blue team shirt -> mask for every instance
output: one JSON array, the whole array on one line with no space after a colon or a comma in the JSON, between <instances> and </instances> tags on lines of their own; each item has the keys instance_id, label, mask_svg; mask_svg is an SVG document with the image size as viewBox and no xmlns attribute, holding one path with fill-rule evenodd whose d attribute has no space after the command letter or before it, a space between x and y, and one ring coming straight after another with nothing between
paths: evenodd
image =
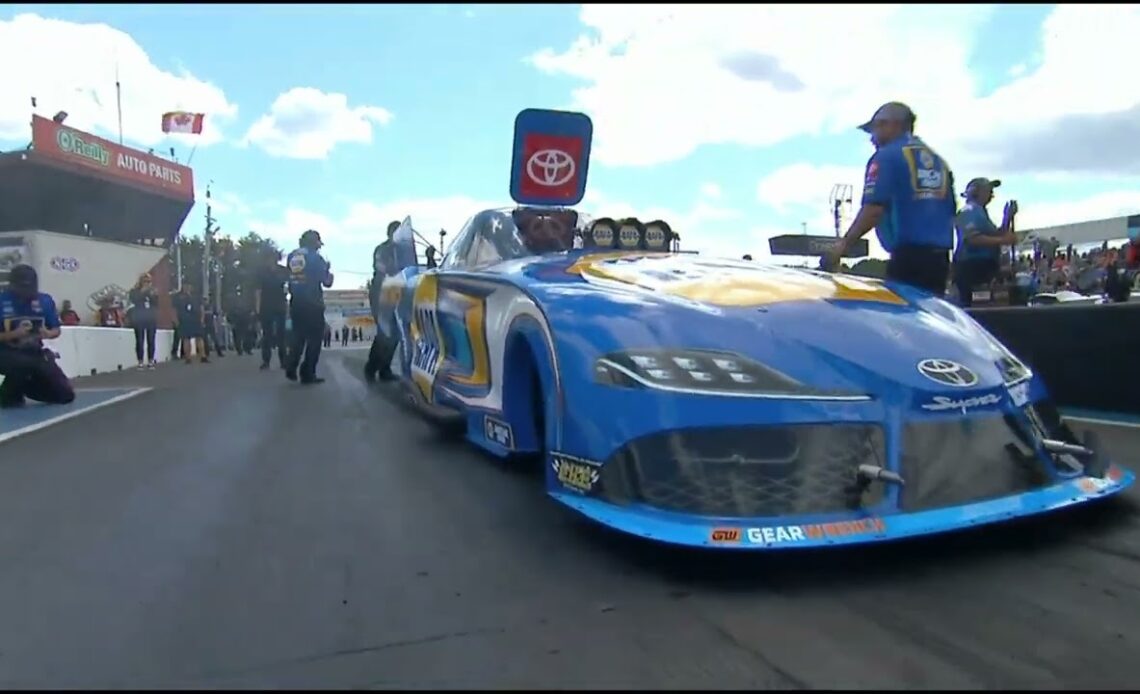
<instances>
[{"instance_id":1,"label":"blue team shirt","mask_svg":"<svg viewBox=\"0 0 1140 694\"><path fill-rule=\"evenodd\" d=\"M957 234L957 246L955 254L955 259L998 259L1000 255L1000 246L978 246L965 243L966 237L977 234L997 236L1001 233L999 228L994 224L985 207L970 201L965 205L956 218L955 226Z\"/></svg>"},{"instance_id":2,"label":"blue team shirt","mask_svg":"<svg viewBox=\"0 0 1140 694\"><path fill-rule=\"evenodd\" d=\"M0 332L10 332L16 330L21 323L30 322L34 328L59 329L61 324L56 306L52 297L48 294L42 292L27 300L19 298L9 290L2 290L0 294Z\"/></svg>"},{"instance_id":3,"label":"blue team shirt","mask_svg":"<svg viewBox=\"0 0 1140 694\"><path fill-rule=\"evenodd\" d=\"M315 303L323 303L323 288L322 284L328 276L329 270L328 264L316 251L306 248L298 248L289 254L286 264L289 271L289 288L291 297L295 300L307 301Z\"/></svg>"},{"instance_id":4,"label":"blue team shirt","mask_svg":"<svg viewBox=\"0 0 1140 694\"><path fill-rule=\"evenodd\" d=\"M912 245L951 249L953 245L956 208L953 174L946 162L919 138L908 134L878 149L867 163L862 203L885 206L885 213L876 230L881 246L891 253L900 246Z\"/></svg>"}]
</instances>

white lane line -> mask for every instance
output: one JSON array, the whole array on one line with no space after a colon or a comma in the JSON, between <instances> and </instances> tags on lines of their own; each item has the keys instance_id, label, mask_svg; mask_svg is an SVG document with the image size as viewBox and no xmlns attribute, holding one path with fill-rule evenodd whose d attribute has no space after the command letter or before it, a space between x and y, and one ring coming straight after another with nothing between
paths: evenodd
<instances>
[{"instance_id":1,"label":"white lane line","mask_svg":"<svg viewBox=\"0 0 1140 694\"><path fill-rule=\"evenodd\" d=\"M152 390L150 387L143 387L122 394L97 403L76 409L40 422L35 423L9 432L0 433L0 443L13 439L19 436L37 431L103 407L127 400ZM82 392L82 389L76 391Z\"/></svg>"}]
</instances>

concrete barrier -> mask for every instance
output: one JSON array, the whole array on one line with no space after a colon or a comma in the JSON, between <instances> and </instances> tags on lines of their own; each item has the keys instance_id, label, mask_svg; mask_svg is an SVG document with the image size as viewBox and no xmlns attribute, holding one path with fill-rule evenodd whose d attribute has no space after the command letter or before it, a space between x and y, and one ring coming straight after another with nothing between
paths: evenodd
<instances>
[{"instance_id":1,"label":"concrete barrier","mask_svg":"<svg viewBox=\"0 0 1140 694\"><path fill-rule=\"evenodd\" d=\"M134 367L137 362L134 350L134 331L129 328L120 328L77 326L64 326L59 338L45 341L45 345L60 355L57 362L68 377L73 378ZM157 330L155 359L160 362L169 360L172 346L173 330Z\"/></svg>"},{"instance_id":2,"label":"concrete barrier","mask_svg":"<svg viewBox=\"0 0 1140 694\"><path fill-rule=\"evenodd\" d=\"M1037 307L1003 307L971 309L969 313L1041 376L1057 403L1062 406L1121 413L1140 414L1140 385L1134 377L1136 360L1140 352L1140 303L1088 305L1057 304Z\"/></svg>"},{"instance_id":3,"label":"concrete barrier","mask_svg":"<svg viewBox=\"0 0 1140 694\"><path fill-rule=\"evenodd\" d=\"M82 326L63 326L59 339L45 340L45 345L59 355L57 363L69 378L74 378L135 367L137 363L134 351L134 334L132 329ZM173 330L157 330L155 359L160 362L169 360L172 346ZM1 384L4 376L0 376Z\"/></svg>"}]
</instances>

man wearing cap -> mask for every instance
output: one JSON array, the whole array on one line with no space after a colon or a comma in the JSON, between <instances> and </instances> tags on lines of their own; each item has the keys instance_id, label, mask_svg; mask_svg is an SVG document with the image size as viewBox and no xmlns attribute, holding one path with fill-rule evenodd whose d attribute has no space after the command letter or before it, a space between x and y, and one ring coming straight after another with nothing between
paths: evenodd
<instances>
[{"instance_id":1,"label":"man wearing cap","mask_svg":"<svg viewBox=\"0 0 1140 694\"><path fill-rule=\"evenodd\" d=\"M867 163L861 208L845 235L820 261L824 269L835 270L849 246L875 228L881 244L890 255L886 272L887 279L917 287L941 296L945 291L950 265L950 250L953 245L956 208L953 175L948 165L937 153L914 134L916 116L907 105L897 102L890 102L880 107L871 119L859 128L871 134L876 151Z\"/></svg>"},{"instance_id":2,"label":"man wearing cap","mask_svg":"<svg viewBox=\"0 0 1140 694\"><path fill-rule=\"evenodd\" d=\"M322 346L325 326L323 290L332 286L333 280L329 263L318 253L323 244L318 232L310 229L301 234L298 248L289 254L286 264L289 271L290 309L293 331L285 374L289 380L299 380L304 384L317 384L325 380L316 376L316 370Z\"/></svg>"},{"instance_id":3,"label":"man wearing cap","mask_svg":"<svg viewBox=\"0 0 1140 694\"><path fill-rule=\"evenodd\" d=\"M5 376L0 388L0 407L7 408L23 406L28 399L51 404L68 404L74 400L75 394L69 380L55 362L54 353L44 347L43 340L60 336L60 321L54 300L50 295L38 291L38 278L34 269L27 265L17 265L10 270L8 287L0 292L0 375Z\"/></svg>"},{"instance_id":4,"label":"man wearing cap","mask_svg":"<svg viewBox=\"0 0 1140 694\"><path fill-rule=\"evenodd\" d=\"M993 189L1001 186L1001 181L984 178L975 178L968 183L962 196L966 199L966 204L956 217L957 244L954 256L954 277L959 296L959 304L964 307L972 306L973 287L993 281L1000 268L1000 250L1002 246L1016 245L1016 236L1013 229L1014 218L1017 211L1017 201L1009 201L1004 208L1001 228L995 226L985 207L994 199Z\"/></svg>"}]
</instances>

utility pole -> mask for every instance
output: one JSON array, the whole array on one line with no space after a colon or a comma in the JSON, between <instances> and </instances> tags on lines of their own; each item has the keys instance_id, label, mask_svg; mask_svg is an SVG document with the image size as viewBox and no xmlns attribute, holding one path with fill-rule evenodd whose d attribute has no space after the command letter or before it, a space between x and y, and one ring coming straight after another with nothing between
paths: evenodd
<instances>
[{"instance_id":1,"label":"utility pole","mask_svg":"<svg viewBox=\"0 0 1140 694\"><path fill-rule=\"evenodd\" d=\"M835 184L832 189L829 201L831 204L834 223L835 237L840 237L842 233L841 226L842 228L844 206L849 206L853 204L853 187L849 184Z\"/></svg>"},{"instance_id":2,"label":"utility pole","mask_svg":"<svg viewBox=\"0 0 1140 694\"><path fill-rule=\"evenodd\" d=\"M181 237L180 232L175 238L175 250L174 254L176 266L176 274L177 290L181 291L183 284L182 250Z\"/></svg>"},{"instance_id":3,"label":"utility pole","mask_svg":"<svg viewBox=\"0 0 1140 694\"><path fill-rule=\"evenodd\" d=\"M207 184L206 193L206 225L203 240L202 279L200 289L204 303L207 299L210 292L209 274L211 255L212 236L214 231L213 227L214 219L212 216L211 197L210 185L212 185L212 181Z\"/></svg>"}]
</instances>

